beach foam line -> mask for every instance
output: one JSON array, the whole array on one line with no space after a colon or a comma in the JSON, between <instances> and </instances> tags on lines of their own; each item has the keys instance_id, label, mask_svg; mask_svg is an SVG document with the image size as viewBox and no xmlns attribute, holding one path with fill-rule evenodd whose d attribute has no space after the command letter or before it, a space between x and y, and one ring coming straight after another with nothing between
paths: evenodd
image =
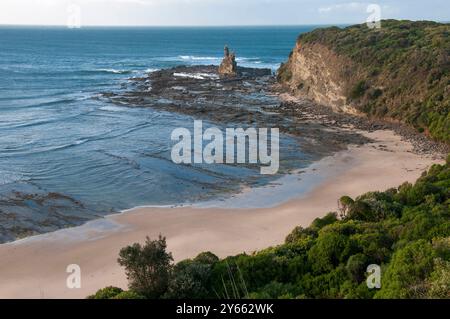
<instances>
[{"instance_id":1,"label":"beach foam line","mask_svg":"<svg viewBox=\"0 0 450 319\"><path fill-rule=\"evenodd\" d=\"M125 225L120 223L110 218L99 218L87 222L79 226L56 230L52 232L30 236L0 245L14 245L29 244L35 242L52 241L69 242L73 243L87 240L92 241L102 238L112 232L125 231L129 228ZM111 217L115 215L107 215Z\"/></svg>"},{"instance_id":2,"label":"beach foam line","mask_svg":"<svg viewBox=\"0 0 450 319\"><path fill-rule=\"evenodd\" d=\"M181 204L161 205L144 205L136 206L132 208L120 210L121 211L117 214L113 214L113 215L124 214L131 212L138 209L145 209L149 208L149 209L153 208L158 209L167 209L172 208L187 207L191 207L194 205L192 204L187 203L185 204Z\"/></svg>"}]
</instances>

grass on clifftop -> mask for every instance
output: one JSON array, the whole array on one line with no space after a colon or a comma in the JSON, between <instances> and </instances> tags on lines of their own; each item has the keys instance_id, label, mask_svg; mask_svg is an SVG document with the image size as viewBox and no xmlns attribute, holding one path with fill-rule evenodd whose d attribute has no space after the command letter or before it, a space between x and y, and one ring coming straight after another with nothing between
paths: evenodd
<instances>
[{"instance_id":1,"label":"grass on clifftop","mask_svg":"<svg viewBox=\"0 0 450 319\"><path fill-rule=\"evenodd\" d=\"M348 71L351 77L358 75L354 86L347 91L347 99L359 109L369 115L382 118L392 118L411 125L434 138L450 144L450 24L446 24L424 21L414 22L410 21L382 20L380 29L370 29L364 24L342 28L334 27L319 29L300 35L298 41L303 45L316 43L324 45L331 49L338 54L350 58L354 65L349 67ZM288 78L290 70L285 64L278 75L281 80Z\"/></svg>"},{"instance_id":2,"label":"grass on clifftop","mask_svg":"<svg viewBox=\"0 0 450 319\"><path fill-rule=\"evenodd\" d=\"M125 292L118 288L110 287L101 290L88 298L170 298L174 299L225 298L450 298L450 155L445 165L435 165L413 185L408 183L384 192L369 192L355 199L346 196L341 198L339 212L330 213L324 217L316 219L308 228L297 227L288 235L284 244L249 255L243 254L226 258L221 260L209 252L201 254L193 259L185 260L173 265L171 254L166 252L165 238L154 241L147 239L146 245L135 244L121 250L119 262L126 269L130 290ZM381 265L381 289L369 289L366 284L367 268L371 264Z\"/></svg>"}]
</instances>

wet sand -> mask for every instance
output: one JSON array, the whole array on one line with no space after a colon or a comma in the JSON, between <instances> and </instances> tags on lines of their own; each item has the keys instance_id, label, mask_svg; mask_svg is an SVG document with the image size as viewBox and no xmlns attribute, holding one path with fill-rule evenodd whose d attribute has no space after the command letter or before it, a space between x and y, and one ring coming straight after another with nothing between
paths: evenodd
<instances>
[{"instance_id":1,"label":"wet sand","mask_svg":"<svg viewBox=\"0 0 450 319\"><path fill-rule=\"evenodd\" d=\"M203 251L211 251L221 257L244 252L250 252L282 243L287 234L297 225L307 226L316 218L337 209L337 199L343 195L356 196L368 191L381 190L397 186L406 181L414 182L431 164L442 161L430 156L413 154L411 143L403 141L391 131L382 130L366 134L374 143L357 146L350 146L348 150L341 151L314 164L301 174L298 183L299 195L282 204L267 208L230 209L209 207L139 208L91 222L82 226L30 238L0 246L0 298L83 298L100 288L111 285L126 288L126 279L123 271L116 262L119 250L124 246L137 242L143 242L146 235L155 239L160 233L167 237L169 249L173 254L176 261L191 257ZM68 289L66 285L66 266L77 263L81 268L81 289ZM311 182L313 176L322 176L308 192L302 193ZM258 197L251 192L240 196L249 196L250 201ZM270 193L276 194L275 188Z\"/></svg>"}]
</instances>

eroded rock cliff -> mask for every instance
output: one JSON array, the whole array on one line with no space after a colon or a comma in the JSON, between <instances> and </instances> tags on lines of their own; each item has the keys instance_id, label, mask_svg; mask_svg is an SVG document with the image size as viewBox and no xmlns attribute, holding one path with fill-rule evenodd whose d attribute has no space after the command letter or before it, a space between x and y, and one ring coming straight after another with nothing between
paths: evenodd
<instances>
[{"instance_id":1,"label":"eroded rock cliff","mask_svg":"<svg viewBox=\"0 0 450 319\"><path fill-rule=\"evenodd\" d=\"M353 113L361 113L373 117L403 122L436 139L450 144L450 24L445 24L423 21L418 22L389 20L383 20L381 29L370 29L364 24L343 28L334 27L315 30L300 36L287 62L281 66L278 72L278 81L296 95L307 97L319 103L330 106L335 110Z\"/></svg>"},{"instance_id":2,"label":"eroded rock cliff","mask_svg":"<svg viewBox=\"0 0 450 319\"><path fill-rule=\"evenodd\" d=\"M304 44L298 41L287 63L282 66L279 72L278 77L279 81L288 86L293 94L301 96L305 96L320 104L327 105L338 111L343 111L351 113L357 113L357 109L347 97L348 90L356 80L354 74L358 72L358 67L349 59L343 56L337 54L326 46L321 44Z\"/></svg>"}]
</instances>

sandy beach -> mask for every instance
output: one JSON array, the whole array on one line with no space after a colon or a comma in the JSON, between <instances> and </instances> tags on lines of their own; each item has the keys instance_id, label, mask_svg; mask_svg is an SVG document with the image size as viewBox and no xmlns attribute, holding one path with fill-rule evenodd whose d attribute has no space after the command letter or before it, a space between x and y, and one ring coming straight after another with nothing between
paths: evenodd
<instances>
[{"instance_id":1,"label":"sandy beach","mask_svg":"<svg viewBox=\"0 0 450 319\"><path fill-rule=\"evenodd\" d=\"M116 262L119 250L126 245L143 241L146 235L154 238L161 234L167 237L168 247L177 261L194 256L203 251L211 251L221 257L242 252L251 252L281 243L289 232L297 225L308 226L315 218L337 209L337 199L343 195L356 196L365 192L397 186L406 181L414 182L429 166L441 160L413 153L412 146L390 131L377 131L372 133L365 133L376 142L358 147L351 146L346 150L315 163L299 176L298 189L310 182L309 176L320 174L324 178L307 192L274 207L253 209L232 209L208 207L148 208L139 208L91 222L82 226L33 237L0 246L0 298L83 298L100 288L111 285L125 288L127 284L124 272ZM66 266L77 263L81 268L81 289L68 289L66 285Z\"/></svg>"}]
</instances>

